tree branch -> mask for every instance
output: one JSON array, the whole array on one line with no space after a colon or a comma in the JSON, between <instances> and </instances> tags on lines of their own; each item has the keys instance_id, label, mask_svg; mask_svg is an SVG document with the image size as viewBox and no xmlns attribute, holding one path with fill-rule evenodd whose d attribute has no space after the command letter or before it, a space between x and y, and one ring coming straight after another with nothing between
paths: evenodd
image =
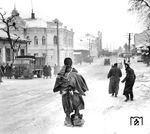
<instances>
[{"instance_id":1,"label":"tree branch","mask_svg":"<svg viewBox=\"0 0 150 134\"><path fill-rule=\"evenodd\" d=\"M17 54L21 46L20 42L17 50Z\"/></svg>"},{"instance_id":2,"label":"tree branch","mask_svg":"<svg viewBox=\"0 0 150 134\"><path fill-rule=\"evenodd\" d=\"M6 12L3 13L5 14L0 13L1 19L0 20L2 20L2 22L6 24L7 22L4 17L6 14Z\"/></svg>"},{"instance_id":3,"label":"tree branch","mask_svg":"<svg viewBox=\"0 0 150 134\"><path fill-rule=\"evenodd\" d=\"M1 30L7 33L7 32L4 28L0 28L0 30Z\"/></svg>"},{"instance_id":4,"label":"tree branch","mask_svg":"<svg viewBox=\"0 0 150 134\"><path fill-rule=\"evenodd\" d=\"M146 6L150 9L150 6L148 2L144 0L141 0L141 3L144 2Z\"/></svg>"},{"instance_id":5,"label":"tree branch","mask_svg":"<svg viewBox=\"0 0 150 134\"><path fill-rule=\"evenodd\" d=\"M18 41L20 37L18 36L16 40L14 41L13 46L14 48L15 46Z\"/></svg>"}]
</instances>

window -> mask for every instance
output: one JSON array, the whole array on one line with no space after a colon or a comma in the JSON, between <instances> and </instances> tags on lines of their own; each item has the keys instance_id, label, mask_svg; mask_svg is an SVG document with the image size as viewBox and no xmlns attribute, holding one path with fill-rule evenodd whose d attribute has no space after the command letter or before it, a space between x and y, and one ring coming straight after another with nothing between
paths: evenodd
<instances>
[{"instance_id":1,"label":"window","mask_svg":"<svg viewBox=\"0 0 150 134\"><path fill-rule=\"evenodd\" d=\"M38 53L34 53L35 58L37 55L38 57Z\"/></svg>"},{"instance_id":2,"label":"window","mask_svg":"<svg viewBox=\"0 0 150 134\"><path fill-rule=\"evenodd\" d=\"M6 48L6 61L11 61L11 53L10 48Z\"/></svg>"},{"instance_id":3,"label":"window","mask_svg":"<svg viewBox=\"0 0 150 134\"><path fill-rule=\"evenodd\" d=\"M21 49L20 54L22 57L25 53L24 49Z\"/></svg>"},{"instance_id":4,"label":"window","mask_svg":"<svg viewBox=\"0 0 150 134\"><path fill-rule=\"evenodd\" d=\"M38 39L36 35L34 38L34 44L37 45L38 45Z\"/></svg>"},{"instance_id":5,"label":"window","mask_svg":"<svg viewBox=\"0 0 150 134\"><path fill-rule=\"evenodd\" d=\"M55 46L56 44L57 46L57 36L54 36L53 41Z\"/></svg>"},{"instance_id":6,"label":"window","mask_svg":"<svg viewBox=\"0 0 150 134\"><path fill-rule=\"evenodd\" d=\"M30 38L28 35L26 38L29 42L30 40ZM30 41L29 43L30 46Z\"/></svg>"},{"instance_id":7,"label":"window","mask_svg":"<svg viewBox=\"0 0 150 134\"><path fill-rule=\"evenodd\" d=\"M45 45L46 43L46 39L44 35L42 38L42 45Z\"/></svg>"},{"instance_id":8,"label":"window","mask_svg":"<svg viewBox=\"0 0 150 134\"><path fill-rule=\"evenodd\" d=\"M46 53L43 53L42 56L45 57L46 57Z\"/></svg>"}]
</instances>

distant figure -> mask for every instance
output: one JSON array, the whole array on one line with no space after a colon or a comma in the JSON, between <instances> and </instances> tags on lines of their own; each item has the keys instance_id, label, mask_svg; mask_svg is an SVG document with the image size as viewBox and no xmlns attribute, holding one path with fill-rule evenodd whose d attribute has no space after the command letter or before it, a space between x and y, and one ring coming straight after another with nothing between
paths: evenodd
<instances>
[{"instance_id":1,"label":"distant figure","mask_svg":"<svg viewBox=\"0 0 150 134\"><path fill-rule=\"evenodd\" d=\"M128 65L130 64L125 63L126 77L121 81L122 83L125 82L125 87L124 88L123 95L125 95L126 99L125 101L127 102L129 99L130 96L130 100L133 101L133 96L134 98L133 91L133 86L135 82L136 76L133 69Z\"/></svg>"},{"instance_id":2,"label":"distant figure","mask_svg":"<svg viewBox=\"0 0 150 134\"><path fill-rule=\"evenodd\" d=\"M54 76L56 76L58 72L57 69L57 65L55 63L54 68Z\"/></svg>"},{"instance_id":3,"label":"distant figure","mask_svg":"<svg viewBox=\"0 0 150 134\"><path fill-rule=\"evenodd\" d=\"M82 59L81 57L79 61L80 65L82 64Z\"/></svg>"},{"instance_id":4,"label":"distant figure","mask_svg":"<svg viewBox=\"0 0 150 134\"><path fill-rule=\"evenodd\" d=\"M93 60L92 56L89 56L89 62L90 64L94 61Z\"/></svg>"},{"instance_id":5,"label":"distant figure","mask_svg":"<svg viewBox=\"0 0 150 134\"><path fill-rule=\"evenodd\" d=\"M5 74L8 79L11 79L12 75L12 65L10 65L7 63L5 67Z\"/></svg>"},{"instance_id":6,"label":"distant figure","mask_svg":"<svg viewBox=\"0 0 150 134\"><path fill-rule=\"evenodd\" d=\"M2 70L0 66L0 85L2 81L3 83L2 78L4 75L3 71Z\"/></svg>"},{"instance_id":7,"label":"distant figure","mask_svg":"<svg viewBox=\"0 0 150 134\"><path fill-rule=\"evenodd\" d=\"M43 68L43 78L46 78L47 79L49 74L48 71L48 66L46 64Z\"/></svg>"},{"instance_id":8,"label":"distant figure","mask_svg":"<svg viewBox=\"0 0 150 134\"><path fill-rule=\"evenodd\" d=\"M5 68L4 65L1 65L1 69L3 73L3 76L5 72Z\"/></svg>"},{"instance_id":9,"label":"distant figure","mask_svg":"<svg viewBox=\"0 0 150 134\"><path fill-rule=\"evenodd\" d=\"M119 88L120 77L122 77L122 73L120 69L117 67L117 63L115 63L111 68L107 76L107 78L110 78L109 87L109 94L113 94L111 95L117 97Z\"/></svg>"},{"instance_id":10,"label":"distant figure","mask_svg":"<svg viewBox=\"0 0 150 134\"><path fill-rule=\"evenodd\" d=\"M88 88L84 79L78 72L75 68L72 67L72 59L70 58L65 58L64 63L64 65L58 74L53 91L56 92L60 92L60 93L62 96L62 103L64 111L66 115L64 124L67 126L79 126L83 125L84 122L82 118L83 115L78 112L82 109L84 109L84 101L82 97L83 96L85 96L85 92L89 89Z\"/></svg>"},{"instance_id":11,"label":"distant figure","mask_svg":"<svg viewBox=\"0 0 150 134\"><path fill-rule=\"evenodd\" d=\"M48 68L48 75L51 79L52 74L51 73L52 70L50 65L49 64L47 70Z\"/></svg>"}]
</instances>

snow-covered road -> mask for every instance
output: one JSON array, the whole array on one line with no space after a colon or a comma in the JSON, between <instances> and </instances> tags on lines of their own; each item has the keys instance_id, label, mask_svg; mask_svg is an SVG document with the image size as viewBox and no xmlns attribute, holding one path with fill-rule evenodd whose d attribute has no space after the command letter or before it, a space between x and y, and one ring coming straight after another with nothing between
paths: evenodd
<instances>
[{"instance_id":1,"label":"snow-covered road","mask_svg":"<svg viewBox=\"0 0 150 134\"><path fill-rule=\"evenodd\" d=\"M150 69L145 65L141 63L137 63L133 59L131 65L135 71L137 78L134 88L135 100L132 102L124 102L125 97L122 95L124 84L120 83L120 88L119 93L117 98L111 97L108 93L108 85L109 81L106 76L111 66L103 66L103 59L96 59L93 64L84 63L81 65L75 65L76 68L85 78L89 88L89 90L84 98L85 104L85 110L82 111L85 121L84 126L80 128L74 127L75 128L70 128L63 126L64 118L64 114L61 103L61 97L59 93L53 93L52 91L55 80L55 76L51 79L37 79L37 78L30 80L13 80L4 79L2 84L0 86L0 134L61 134L59 133L72 134L76 133L80 134L82 133L111 134L130 134L134 133L139 134L150 134L150 93ZM144 123L142 127L142 125L136 126L130 126L130 116L142 116ZM122 78L126 75L123 67L122 71L124 75ZM112 62L116 61L113 57Z\"/></svg>"}]
</instances>

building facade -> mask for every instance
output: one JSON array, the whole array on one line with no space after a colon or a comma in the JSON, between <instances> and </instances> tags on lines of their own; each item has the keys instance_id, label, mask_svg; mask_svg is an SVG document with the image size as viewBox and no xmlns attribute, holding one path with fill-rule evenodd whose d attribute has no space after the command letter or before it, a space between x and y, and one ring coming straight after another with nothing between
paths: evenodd
<instances>
[{"instance_id":1,"label":"building facade","mask_svg":"<svg viewBox=\"0 0 150 134\"><path fill-rule=\"evenodd\" d=\"M30 40L30 44L28 46L27 51L27 55L33 55L37 57L45 57L45 64L53 66L58 64L58 59L57 61L58 55L58 53L57 53L59 50L59 63L61 67L63 64L64 58L69 57L73 58L73 47L74 33L72 29L68 30L66 26L62 26L64 25L59 21L58 26L57 28L55 21L46 21L42 19L36 18L34 13L32 12L30 18L21 18L17 10L15 8L12 12L12 15L18 14L17 15L15 22L19 25L20 29L19 31L18 29L18 34L16 31L12 30L12 33L14 33L27 39L28 40ZM58 39L59 37L59 49L58 51L57 38L57 29L59 33Z\"/></svg>"},{"instance_id":2,"label":"building facade","mask_svg":"<svg viewBox=\"0 0 150 134\"><path fill-rule=\"evenodd\" d=\"M4 64L8 63L11 64L12 62L13 57L12 52L14 50L12 50L10 45L8 41L8 38L5 32L1 31L0 32L0 64ZM17 43L16 46L18 47L16 48L17 50L19 45L20 47L20 49L15 53L14 53L15 55L13 56L22 55L26 55L27 53L27 47L29 42L27 42L29 41L23 38L20 38ZM15 36L11 35L12 42L13 41L15 41L17 37L18 36Z\"/></svg>"}]
</instances>

